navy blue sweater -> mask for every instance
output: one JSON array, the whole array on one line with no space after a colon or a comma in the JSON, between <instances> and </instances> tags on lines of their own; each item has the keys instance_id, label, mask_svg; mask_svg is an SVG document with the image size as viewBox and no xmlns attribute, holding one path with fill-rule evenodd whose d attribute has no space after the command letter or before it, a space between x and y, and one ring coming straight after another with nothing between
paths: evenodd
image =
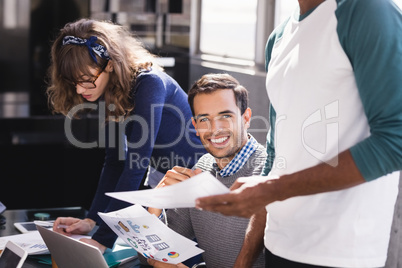
<instances>
[{"instance_id":1,"label":"navy blue sweater","mask_svg":"<svg viewBox=\"0 0 402 268\"><path fill-rule=\"evenodd\" d=\"M177 165L191 168L206 151L203 147L191 123L191 111L187 101L187 95L174 79L165 73L157 70L153 70L139 75L133 88L134 109L130 116L122 123L105 123L106 154L103 168L96 193L89 212L88 217L96 221L99 227L92 238L111 249L117 237L113 231L98 217L97 212L108 212L120 209L130 204L106 196L105 192L128 191L137 190L147 170L148 165L163 173Z\"/></svg>"}]
</instances>

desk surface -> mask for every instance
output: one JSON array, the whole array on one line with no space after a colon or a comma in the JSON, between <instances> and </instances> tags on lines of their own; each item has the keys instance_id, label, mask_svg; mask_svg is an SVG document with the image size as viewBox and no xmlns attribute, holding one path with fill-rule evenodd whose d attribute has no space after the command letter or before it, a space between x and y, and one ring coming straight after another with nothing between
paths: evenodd
<instances>
[{"instance_id":1,"label":"desk surface","mask_svg":"<svg viewBox=\"0 0 402 268\"><path fill-rule=\"evenodd\" d=\"M8 210L7 210L2 214L6 219L6 224L0 226L0 237L19 234L21 233L14 227L14 222L18 222L35 221L34 213L44 212L50 214L49 220L54 220L60 216L68 216L72 217L85 218L87 211L80 207L68 207L64 208L35 209ZM50 268L51 266L44 264L39 263L35 260L28 257L23 266L23 268ZM125 268L132 268L147 267L139 264L139 260L137 259L124 264L118 267Z\"/></svg>"},{"instance_id":2,"label":"desk surface","mask_svg":"<svg viewBox=\"0 0 402 268\"><path fill-rule=\"evenodd\" d=\"M66 207L64 208L58 208L36 209L29 209L11 210L7 210L2 214L6 219L6 224L1 226L0 227L0 237L5 236L20 234L20 233L14 226L14 222L23 222L32 221L36 220L33 214L40 213L48 213L50 216L49 220L54 220L60 216L67 216L81 218L85 218L87 213L85 209L81 207Z\"/></svg>"}]
</instances>

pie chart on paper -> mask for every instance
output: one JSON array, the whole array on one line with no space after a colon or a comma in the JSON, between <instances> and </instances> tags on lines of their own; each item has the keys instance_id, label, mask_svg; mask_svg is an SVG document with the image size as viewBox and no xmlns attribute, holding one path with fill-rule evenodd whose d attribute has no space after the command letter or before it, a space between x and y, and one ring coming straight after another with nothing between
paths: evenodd
<instances>
[{"instance_id":1,"label":"pie chart on paper","mask_svg":"<svg viewBox=\"0 0 402 268\"><path fill-rule=\"evenodd\" d=\"M176 252L169 252L168 255L170 258L175 258L179 257L179 254Z\"/></svg>"}]
</instances>

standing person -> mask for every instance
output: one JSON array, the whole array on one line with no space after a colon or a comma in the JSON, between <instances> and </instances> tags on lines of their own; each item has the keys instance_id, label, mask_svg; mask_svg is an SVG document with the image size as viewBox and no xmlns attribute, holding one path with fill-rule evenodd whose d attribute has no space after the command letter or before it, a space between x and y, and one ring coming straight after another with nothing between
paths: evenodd
<instances>
[{"instance_id":1,"label":"standing person","mask_svg":"<svg viewBox=\"0 0 402 268\"><path fill-rule=\"evenodd\" d=\"M65 234L78 233L89 233L97 223L100 227L87 242L98 247L103 251L108 247L112 247L117 237L113 231L98 217L97 213L118 210L129 204L105 196L105 192L138 190L149 165L163 174L169 169L176 165L191 167L195 164L198 157L206 152L190 123L191 111L187 101L187 95L173 78L167 75L157 63L156 58L143 47L126 28L112 23L86 19L82 19L66 25L60 32L52 47L50 72L51 78L47 93L54 112L69 115L70 111L78 105L104 102L106 122L99 122L105 125L106 154L103 168L96 193L86 219L69 218L59 217L54 224L54 230ZM56 228L60 224L70 225L65 229Z\"/></svg>"},{"instance_id":2,"label":"standing person","mask_svg":"<svg viewBox=\"0 0 402 268\"><path fill-rule=\"evenodd\" d=\"M197 201L197 208L221 212L227 215L249 216L266 205L269 216L265 233L266 267L311 267L315 266L350 267L381 267L385 265L395 202L398 191L399 171L402 167L402 13L391 0L299 0L299 8L296 13L274 31L268 40L266 52L267 75L266 86L271 103L270 110L271 127L267 142L268 161L263 174L270 177L256 186L238 183L235 190L228 194L202 198Z\"/></svg>"},{"instance_id":3,"label":"standing person","mask_svg":"<svg viewBox=\"0 0 402 268\"><path fill-rule=\"evenodd\" d=\"M195 170L180 167L176 167L172 170L168 171L158 186L169 185L183 181L203 171L209 172L227 187L231 187L237 178L258 175L262 172L266 158L265 147L257 142L247 131L249 127L252 113L248 105L248 91L234 78L227 74L208 74L201 77L188 92L188 99L193 115L192 122L204 146L208 153L201 157L195 166ZM264 267L263 248L263 238L266 215L264 208L250 219L236 217L227 217L219 214L206 211L200 211L194 208L181 208L166 210L166 218L169 228L190 239L196 239L200 248L204 249L203 259L208 267ZM149 264L158 267L176 267L150 259ZM161 209L149 208L149 212L160 215Z\"/></svg>"}]
</instances>

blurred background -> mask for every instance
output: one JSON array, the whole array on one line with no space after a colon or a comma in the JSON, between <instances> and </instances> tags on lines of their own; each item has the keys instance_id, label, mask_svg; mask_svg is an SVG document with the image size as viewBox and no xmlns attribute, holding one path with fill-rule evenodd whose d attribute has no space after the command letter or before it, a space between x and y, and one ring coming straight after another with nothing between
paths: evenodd
<instances>
[{"instance_id":1,"label":"blurred background","mask_svg":"<svg viewBox=\"0 0 402 268\"><path fill-rule=\"evenodd\" d=\"M0 104L0 199L9 209L72 206L78 205L89 208L103 164L104 148L83 149L75 147L66 139L63 116L51 114L45 96L46 84L45 79L49 61L50 46L59 31L66 23L85 17L112 21L128 27L146 46L149 50L159 56L167 72L178 81L182 88L187 91L191 84L205 73L214 72L227 72L237 78L250 92L250 105L254 113L250 132L264 145L268 126L268 100L265 88L264 53L267 37L274 27L288 15L297 4L296 0L277 1L265 0L127 0L0 0ZM96 141L98 136L98 117L94 115L72 122L73 136L81 142Z\"/></svg>"}]
</instances>

